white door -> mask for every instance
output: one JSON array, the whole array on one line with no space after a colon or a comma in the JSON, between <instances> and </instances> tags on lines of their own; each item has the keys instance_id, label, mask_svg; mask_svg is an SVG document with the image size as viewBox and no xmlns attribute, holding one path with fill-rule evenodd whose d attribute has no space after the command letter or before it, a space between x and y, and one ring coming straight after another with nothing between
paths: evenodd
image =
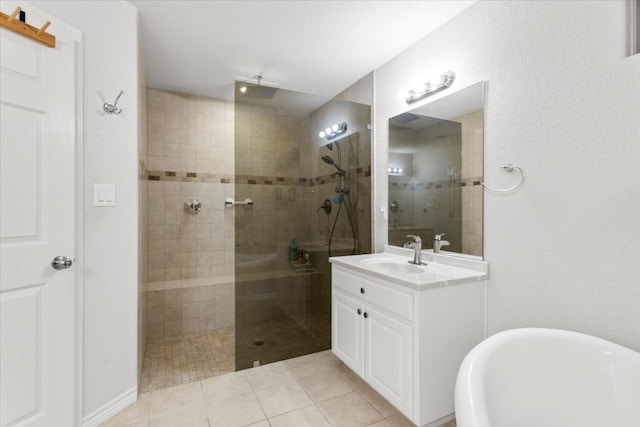
<instances>
[{"instance_id":1,"label":"white door","mask_svg":"<svg viewBox=\"0 0 640 427\"><path fill-rule=\"evenodd\" d=\"M334 291L332 299L332 351L339 358L350 368L360 376L364 376L363 349L363 341L364 337L363 328L363 305L355 300L338 291Z\"/></svg>"},{"instance_id":2,"label":"white door","mask_svg":"<svg viewBox=\"0 0 640 427\"><path fill-rule=\"evenodd\" d=\"M367 305L366 309L365 330L365 380L384 397L409 417L412 413L413 360L412 358L413 328L409 325L399 321Z\"/></svg>"},{"instance_id":3,"label":"white door","mask_svg":"<svg viewBox=\"0 0 640 427\"><path fill-rule=\"evenodd\" d=\"M0 125L1 131L0 168L0 248L1 252L0 311L0 386L0 426L71 426L75 424L76 409L76 355L77 299L76 266L57 270L51 266L55 256L65 256L73 261L76 254L75 222L76 218L76 42L61 37L61 29L54 23L47 31L58 37L56 48L50 48L5 29L0 29ZM24 5L28 18L34 19L34 14Z\"/></svg>"}]
</instances>

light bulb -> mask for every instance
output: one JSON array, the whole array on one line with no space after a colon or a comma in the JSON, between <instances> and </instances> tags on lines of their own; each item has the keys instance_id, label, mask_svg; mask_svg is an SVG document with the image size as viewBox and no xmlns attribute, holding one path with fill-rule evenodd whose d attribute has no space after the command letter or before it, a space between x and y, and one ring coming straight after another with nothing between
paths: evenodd
<instances>
[{"instance_id":1,"label":"light bulb","mask_svg":"<svg viewBox=\"0 0 640 427\"><path fill-rule=\"evenodd\" d=\"M398 173L402 173L403 170L400 168L398 168Z\"/></svg>"},{"instance_id":2,"label":"light bulb","mask_svg":"<svg viewBox=\"0 0 640 427\"><path fill-rule=\"evenodd\" d=\"M243 86L239 88L240 92L242 93L246 93L247 89L247 87L245 86Z\"/></svg>"},{"instance_id":3,"label":"light bulb","mask_svg":"<svg viewBox=\"0 0 640 427\"><path fill-rule=\"evenodd\" d=\"M332 129L329 127L325 129L325 133L328 135L331 135L332 133Z\"/></svg>"},{"instance_id":4,"label":"light bulb","mask_svg":"<svg viewBox=\"0 0 640 427\"><path fill-rule=\"evenodd\" d=\"M324 138L326 135L324 131L320 131L318 135L319 135L320 138Z\"/></svg>"},{"instance_id":5,"label":"light bulb","mask_svg":"<svg viewBox=\"0 0 640 427\"><path fill-rule=\"evenodd\" d=\"M389 174L390 173L392 172L392 168L390 166L388 169Z\"/></svg>"},{"instance_id":6,"label":"light bulb","mask_svg":"<svg viewBox=\"0 0 640 427\"><path fill-rule=\"evenodd\" d=\"M337 124L333 124L331 128L334 132L336 132L340 129L338 125Z\"/></svg>"}]
</instances>

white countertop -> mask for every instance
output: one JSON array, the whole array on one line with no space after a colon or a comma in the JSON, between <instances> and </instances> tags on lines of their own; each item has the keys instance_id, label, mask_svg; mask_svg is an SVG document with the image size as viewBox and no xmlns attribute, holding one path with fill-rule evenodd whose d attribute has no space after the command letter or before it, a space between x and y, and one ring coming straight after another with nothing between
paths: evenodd
<instances>
[{"instance_id":1,"label":"white countertop","mask_svg":"<svg viewBox=\"0 0 640 427\"><path fill-rule=\"evenodd\" d=\"M422 252L422 261L428 264L424 266L416 266L407 262L413 259L413 250L396 247L385 246L385 252L381 253L349 256L332 257L328 260L333 264L400 285L419 290L425 290L489 279L489 264L474 257L437 254L425 251Z\"/></svg>"}]
</instances>

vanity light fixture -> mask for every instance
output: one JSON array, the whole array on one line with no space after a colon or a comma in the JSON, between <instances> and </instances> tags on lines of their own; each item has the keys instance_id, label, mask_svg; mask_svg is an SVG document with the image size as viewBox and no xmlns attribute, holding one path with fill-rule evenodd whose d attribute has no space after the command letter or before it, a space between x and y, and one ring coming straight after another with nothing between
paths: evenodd
<instances>
[{"instance_id":1,"label":"vanity light fixture","mask_svg":"<svg viewBox=\"0 0 640 427\"><path fill-rule=\"evenodd\" d=\"M335 138L340 135L345 133L347 129L347 122L343 122L339 124L334 124L330 127L327 127L324 131L320 131L318 135L322 138L326 138L327 140L331 140Z\"/></svg>"},{"instance_id":2,"label":"vanity light fixture","mask_svg":"<svg viewBox=\"0 0 640 427\"><path fill-rule=\"evenodd\" d=\"M455 72L451 71L447 71L440 76L440 80L436 85L430 82L426 82L424 89L418 91L410 90L406 99L406 101L409 105L413 103L435 94L450 87L455 80L456 76Z\"/></svg>"},{"instance_id":3,"label":"vanity light fixture","mask_svg":"<svg viewBox=\"0 0 640 427\"><path fill-rule=\"evenodd\" d=\"M402 168L390 167L388 169L388 173L392 175L397 175L402 173L403 172Z\"/></svg>"}]
</instances>

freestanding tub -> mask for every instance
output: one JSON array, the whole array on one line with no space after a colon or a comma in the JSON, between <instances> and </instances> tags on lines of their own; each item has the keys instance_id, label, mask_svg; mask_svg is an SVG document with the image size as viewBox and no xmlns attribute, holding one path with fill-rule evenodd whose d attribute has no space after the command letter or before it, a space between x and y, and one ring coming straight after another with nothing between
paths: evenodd
<instances>
[{"instance_id":1,"label":"freestanding tub","mask_svg":"<svg viewBox=\"0 0 640 427\"><path fill-rule=\"evenodd\" d=\"M492 336L479 344L466 356L458 372L455 390L455 406L457 427L640 427L640 353L599 338L574 332L550 329L526 328L505 331Z\"/></svg>"}]
</instances>

